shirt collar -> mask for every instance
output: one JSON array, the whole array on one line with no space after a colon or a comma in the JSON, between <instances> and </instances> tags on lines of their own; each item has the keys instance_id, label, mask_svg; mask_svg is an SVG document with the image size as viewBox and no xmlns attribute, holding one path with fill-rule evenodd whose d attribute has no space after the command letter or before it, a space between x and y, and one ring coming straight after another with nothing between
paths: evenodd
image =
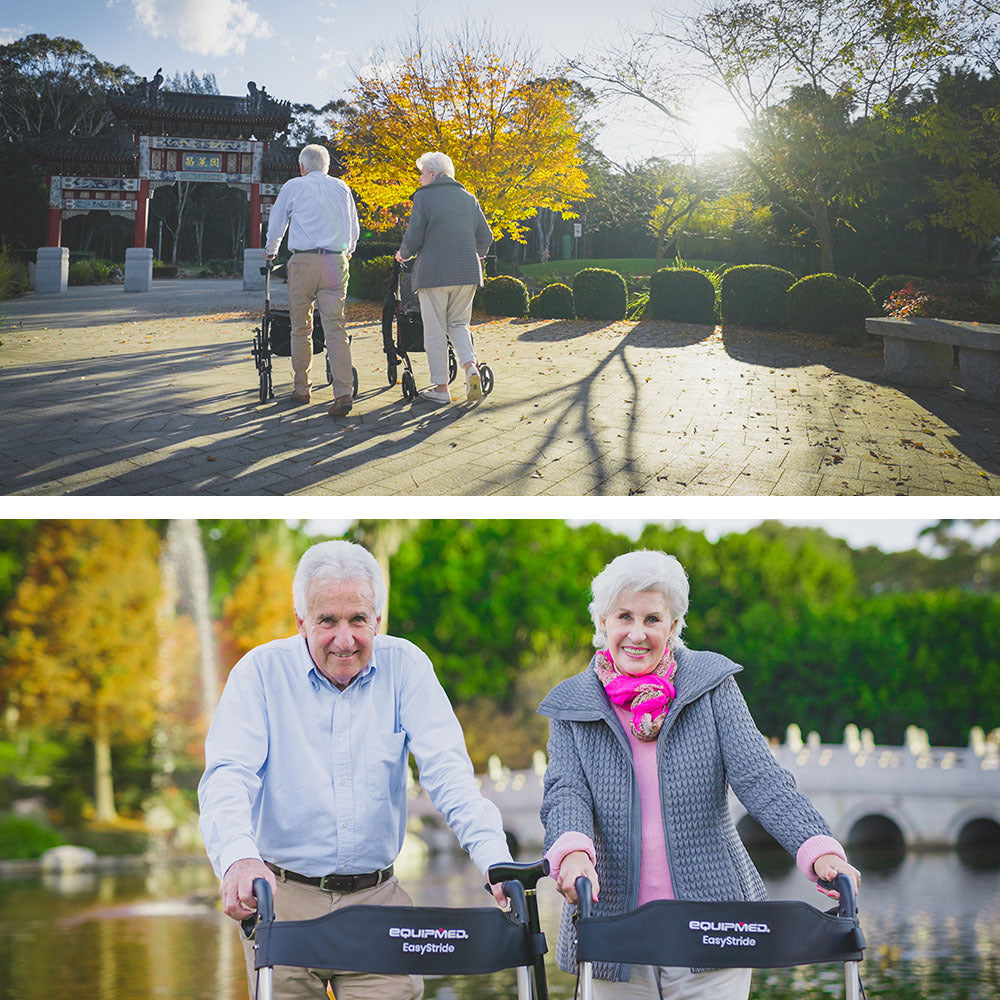
<instances>
[{"instance_id":1,"label":"shirt collar","mask_svg":"<svg viewBox=\"0 0 1000 1000\"><path fill-rule=\"evenodd\" d=\"M299 634L301 655L300 663L314 687L318 685L324 685L334 690L338 690L319 670L311 654L305 637ZM375 647L375 643L373 642L371 658L366 666L357 676L349 687L369 677L375 670L377 666Z\"/></svg>"}]
</instances>

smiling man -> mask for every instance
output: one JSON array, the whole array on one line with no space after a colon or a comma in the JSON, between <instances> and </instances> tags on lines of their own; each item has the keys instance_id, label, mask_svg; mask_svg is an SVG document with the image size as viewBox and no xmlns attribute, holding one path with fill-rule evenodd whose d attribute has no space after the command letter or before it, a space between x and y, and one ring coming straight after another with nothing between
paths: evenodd
<instances>
[{"instance_id":1,"label":"smiling man","mask_svg":"<svg viewBox=\"0 0 1000 1000\"><path fill-rule=\"evenodd\" d=\"M346 905L409 905L410 899L393 874L393 863L401 848L406 824L407 755L414 754L424 787L480 870L510 860L498 809L479 793L458 721L427 657L409 641L378 634L387 589L375 559L360 545L335 540L312 546L299 561L292 588L298 635L261 645L244 656L231 671L206 742L206 770L199 787L202 837L221 886L224 912L238 921L254 912L253 879L264 878L273 886L277 919L310 919ZM422 996L421 978L280 967L275 970L276 997L326 999L328 982L339 1000L374 998L409 1000ZM251 1000L255 995L252 949L245 941ZM502 903L503 890L496 885L493 895Z\"/></svg>"}]
</instances>

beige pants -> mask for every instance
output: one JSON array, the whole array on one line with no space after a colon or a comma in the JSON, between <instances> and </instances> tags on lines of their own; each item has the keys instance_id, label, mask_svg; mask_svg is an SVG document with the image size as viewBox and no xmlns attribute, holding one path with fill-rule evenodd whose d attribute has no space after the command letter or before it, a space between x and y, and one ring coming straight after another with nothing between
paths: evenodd
<instances>
[{"instance_id":1,"label":"beige pants","mask_svg":"<svg viewBox=\"0 0 1000 1000\"><path fill-rule=\"evenodd\" d=\"M353 381L350 346L348 341L344 313L348 276L348 262L345 254L324 254L296 253L288 263L288 290L291 327L291 358L295 393L303 396L309 393L311 387L310 372L313 358L311 336L314 303L319 307L333 378L333 393L335 398L353 395Z\"/></svg>"},{"instance_id":2,"label":"beige pants","mask_svg":"<svg viewBox=\"0 0 1000 1000\"><path fill-rule=\"evenodd\" d=\"M432 385L448 385L447 340L451 339L460 367L476 360L471 338L470 323L474 296L477 289L477 285L457 285L436 287L418 290L425 346Z\"/></svg>"},{"instance_id":3,"label":"beige pants","mask_svg":"<svg viewBox=\"0 0 1000 1000\"><path fill-rule=\"evenodd\" d=\"M593 1000L748 1000L751 980L751 969L728 969L697 973L693 973L687 968L663 967L632 965L630 981L625 983L593 980Z\"/></svg>"},{"instance_id":4,"label":"beige pants","mask_svg":"<svg viewBox=\"0 0 1000 1000\"><path fill-rule=\"evenodd\" d=\"M423 994L423 984L421 976L383 975L281 966L274 968L274 1000L327 1000L327 982L331 984L337 1000L420 1000ZM334 893L291 881L278 882L274 898L276 919L284 921L316 918L351 905L412 905L412 901L394 876L379 886L352 893ZM250 1000L256 1000L256 972L254 968L252 943L247 941L240 931L246 960Z\"/></svg>"}]
</instances>

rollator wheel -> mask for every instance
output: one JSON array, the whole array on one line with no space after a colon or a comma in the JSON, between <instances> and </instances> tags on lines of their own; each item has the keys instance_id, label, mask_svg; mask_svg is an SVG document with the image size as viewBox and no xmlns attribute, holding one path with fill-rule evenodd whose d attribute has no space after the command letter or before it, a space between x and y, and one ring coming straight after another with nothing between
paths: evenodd
<instances>
[{"instance_id":1,"label":"rollator wheel","mask_svg":"<svg viewBox=\"0 0 1000 1000\"><path fill-rule=\"evenodd\" d=\"M414 376L408 371L404 371L401 381L403 395L405 399L412 400L417 397L417 393Z\"/></svg>"},{"instance_id":2,"label":"rollator wheel","mask_svg":"<svg viewBox=\"0 0 1000 1000\"><path fill-rule=\"evenodd\" d=\"M453 382L457 376L458 366L456 357L452 347L449 343L448 365L449 377L449 383Z\"/></svg>"},{"instance_id":3,"label":"rollator wheel","mask_svg":"<svg viewBox=\"0 0 1000 1000\"><path fill-rule=\"evenodd\" d=\"M398 374L398 366L397 361L393 358L387 362L387 382L390 387L396 385Z\"/></svg>"},{"instance_id":4,"label":"rollator wheel","mask_svg":"<svg viewBox=\"0 0 1000 1000\"><path fill-rule=\"evenodd\" d=\"M353 383L352 398L356 399L358 395L359 387L358 373L356 368L352 366L352 379ZM331 381L332 383L332 376Z\"/></svg>"},{"instance_id":5,"label":"rollator wheel","mask_svg":"<svg viewBox=\"0 0 1000 1000\"><path fill-rule=\"evenodd\" d=\"M330 361L329 355L326 353L325 358L326 384L332 384L333 379L332 372L332 367Z\"/></svg>"},{"instance_id":6,"label":"rollator wheel","mask_svg":"<svg viewBox=\"0 0 1000 1000\"><path fill-rule=\"evenodd\" d=\"M486 395L492 391L494 384L494 375L492 370L488 364L480 364L479 369L483 394Z\"/></svg>"}]
</instances>

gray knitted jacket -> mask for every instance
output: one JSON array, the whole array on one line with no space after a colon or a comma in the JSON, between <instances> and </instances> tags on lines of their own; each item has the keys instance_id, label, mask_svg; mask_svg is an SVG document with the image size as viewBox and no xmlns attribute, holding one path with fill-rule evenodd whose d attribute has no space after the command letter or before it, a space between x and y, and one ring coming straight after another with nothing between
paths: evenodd
<instances>
[{"instance_id":1,"label":"gray knitted jacket","mask_svg":"<svg viewBox=\"0 0 1000 1000\"><path fill-rule=\"evenodd\" d=\"M445 176L440 176L434 181L414 192L412 213L399 251L405 260L417 255L413 273L413 290L453 285L482 285L483 281L480 259L487 252L493 241L492 232L476 198L458 182Z\"/></svg>"},{"instance_id":2,"label":"gray knitted jacket","mask_svg":"<svg viewBox=\"0 0 1000 1000\"><path fill-rule=\"evenodd\" d=\"M718 653L677 649L676 696L656 741L664 830L669 870L676 899L762 901L766 896L763 883L740 840L728 808L727 794L730 784L747 810L792 855L809 837L830 833L825 821L796 788L794 778L776 762L754 722L733 676L743 668ZM544 698L538 712L551 720L541 819L545 828L545 851L565 832L584 833L594 841L601 899L594 906L595 916L615 915L637 907L640 851L640 799L628 738L592 667L560 683ZM574 908L564 903L556 954L560 969L576 973L575 944L571 920ZM597 963L594 977L626 982L631 968L625 964Z\"/></svg>"}]
</instances>

